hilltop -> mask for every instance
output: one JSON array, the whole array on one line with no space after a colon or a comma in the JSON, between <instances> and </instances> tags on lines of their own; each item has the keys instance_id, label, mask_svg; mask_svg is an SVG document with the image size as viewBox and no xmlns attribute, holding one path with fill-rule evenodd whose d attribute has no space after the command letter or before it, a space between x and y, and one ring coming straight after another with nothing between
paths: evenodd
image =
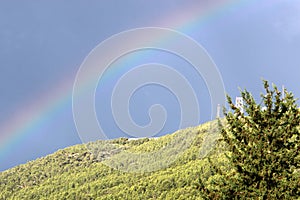
<instances>
[{"instance_id":1,"label":"hilltop","mask_svg":"<svg viewBox=\"0 0 300 200\"><path fill-rule=\"evenodd\" d=\"M210 122L196 127L178 131L174 133L155 139L148 139L130 140L121 138L109 141L109 144L113 144L119 148L134 152L147 152L156 151L164 147L178 136L184 136L191 133L195 135L188 148L173 162L168 166L156 171L141 171L137 173L127 172L123 170L117 170L104 164L111 154L102 150L98 152L96 156L89 151L86 145L78 145L66 148L48 156L35 160L0 173L0 199L201 199L199 193L198 187L200 174L209 177L209 162L202 158L208 153L214 158L215 162L221 161L224 162L221 145L217 144L220 148L216 148L211 151L206 151L212 143L207 142L212 133L213 123ZM88 145L97 145L96 141ZM200 150L204 145L205 149ZM204 139L207 144L203 144Z\"/></svg>"}]
</instances>

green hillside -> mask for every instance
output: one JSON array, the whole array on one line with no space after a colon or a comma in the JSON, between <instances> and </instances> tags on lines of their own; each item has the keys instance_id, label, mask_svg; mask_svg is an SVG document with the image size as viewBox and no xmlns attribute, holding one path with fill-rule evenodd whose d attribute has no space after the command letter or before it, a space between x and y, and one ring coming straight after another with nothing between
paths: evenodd
<instances>
[{"instance_id":1,"label":"green hillside","mask_svg":"<svg viewBox=\"0 0 300 200\"><path fill-rule=\"evenodd\" d=\"M106 145L114 145L119 149L125 149L130 152L156 152L163 148L173 140L189 134L194 134L190 144L187 149L180 154L179 158L165 168L151 172L140 170L140 173L130 173L108 167L105 163L113 156L117 156L118 152L114 151L105 151L102 149L98 150L95 154L91 154L85 145L77 145L58 151L51 155L35 160L0 173L0 199L201 199L198 187L200 175L205 178L209 178L211 175L209 169L209 162L203 158L208 152L212 157L215 163L219 161L225 166L224 161L226 160L222 153L220 144L212 151L207 151L213 143L211 142L216 135L212 134L212 122L196 127L178 131L176 133L168 135L155 139L148 139L130 140L123 138L109 141ZM103 144L96 143L89 144L89 146L97 145L103 147ZM117 152L113 155L109 152Z\"/></svg>"},{"instance_id":2,"label":"green hillside","mask_svg":"<svg viewBox=\"0 0 300 200\"><path fill-rule=\"evenodd\" d=\"M245 90L241 92L244 102L245 114L234 104L229 96L226 98L232 111L224 113L225 119L218 122L224 123L220 131L216 120L193 128L188 128L159 138L131 140L123 138L107 141L98 141L87 144L70 147L48 156L11 169L0 173L0 199L121 199L202 199L264 199L300 199L300 112L292 93L285 91L283 96L275 85L271 90L268 83L264 81L266 94L261 96L263 103L256 103L251 93Z\"/></svg>"}]
</instances>

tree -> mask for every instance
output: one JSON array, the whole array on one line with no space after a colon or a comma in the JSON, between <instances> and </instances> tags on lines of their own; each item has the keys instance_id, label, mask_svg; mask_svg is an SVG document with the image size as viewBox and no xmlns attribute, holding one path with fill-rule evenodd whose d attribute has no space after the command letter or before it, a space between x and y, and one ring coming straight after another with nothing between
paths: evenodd
<instances>
[{"instance_id":1,"label":"tree","mask_svg":"<svg viewBox=\"0 0 300 200\"><path fill-rule=\"evenodd\" d=\"M211 182L212 186L208 187L200 179L200 188L205 199L296 199L300 197L300 179L299 175L300 163L300 134L299 130L300 120L300 113L297 105L292 93L285 91L283 96L275 85L270 89L268 82L264 80L265 95L261 95L262 101L258 104L247 90L241 92L244 103L244 114L233 103L231 98L227 95L227 100L232 111L224 111L226 121L224 126L222 126L222 140L226 145L228 152L227 156L234 173L222 172L219 166L213 166L214 172L218 175L219 179Z\"/></svg>"}]
</instances>

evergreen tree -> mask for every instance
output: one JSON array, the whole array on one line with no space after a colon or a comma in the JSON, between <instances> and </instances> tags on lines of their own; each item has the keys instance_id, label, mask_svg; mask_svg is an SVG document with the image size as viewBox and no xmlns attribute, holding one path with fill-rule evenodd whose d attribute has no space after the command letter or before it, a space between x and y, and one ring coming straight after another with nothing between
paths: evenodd
<instances>
[{"instance_id":1,"label":"evergreen tree","mask_svg":"<svg viewBox=\"0 0 300 200\"><path fill-rule=\"evenodd\" d=\"M232 112L223 111L226 119L225 125L222 128L222 140L227 146L229 152L227 155L234 173L223 173L218 166L213 166L215 174L219 175L218 180L211 181L209 186L205 185L204 181L200 180L200 186L204 199L295 199L300 198L300 179L299 175L300 163L300 134L299 130L300 120L300 113L297 105L292 93L285 91L283 96L275 85L270 89L268 82L264 80L265 95L261 95L262 101L258 104L247 90L241 92L244 103L244 107L245 113L242 113L233 103L231 98L227 95L227 99Z\"/></svg>"}]
</instances>

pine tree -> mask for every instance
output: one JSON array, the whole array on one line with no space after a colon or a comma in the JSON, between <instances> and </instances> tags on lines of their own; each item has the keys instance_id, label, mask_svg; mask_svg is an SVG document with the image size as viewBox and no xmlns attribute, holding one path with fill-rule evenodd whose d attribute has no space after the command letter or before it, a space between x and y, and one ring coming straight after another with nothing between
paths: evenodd
<instances>
[{"instance_id":1,"label":"pine tree","mask_svg":"<svg viewBox=\"0 0 300 200\"><path fill-rule=\"evenodd\" d=\"M299 175L300 163L300 133L299 129L300 121L300 113L292 93L285 91L283 96L275 85L270 89L268 82L264 80L265 95L261 95L262 101L258 104L247 90L241 92L244 103L244 114L233 103L231 98L227 96L228 103L232 111L230 112L224 111L226 122L222 129L222 141L225 142L229 152L227 156L233 169L234 173L230 174L222 172L217 165L213 167L215 172L222 177L219 180L211 183L214 187L208 187L204 185L202 180L200 180L201 190L205 199L295 199L300 198L300 179Z\"/></svg>"}]
</instances>

